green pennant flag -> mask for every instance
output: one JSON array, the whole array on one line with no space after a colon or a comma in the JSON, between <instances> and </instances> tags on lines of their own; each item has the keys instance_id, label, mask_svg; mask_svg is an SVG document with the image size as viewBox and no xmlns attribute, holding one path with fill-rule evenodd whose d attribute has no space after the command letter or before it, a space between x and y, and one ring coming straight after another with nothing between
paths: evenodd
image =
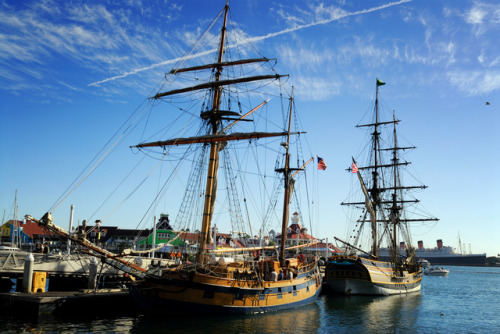
<instances>
[{"instance_id":1,"label":"green pennant flag","mask_svg":"<svg viewBox=\"0 0 500 334\"><path fill-rule=\"evenodd\" d=\"M386 84L386 83L382 81L377 78L377 86L381 86Z\"/></svg>"}]
</instances>

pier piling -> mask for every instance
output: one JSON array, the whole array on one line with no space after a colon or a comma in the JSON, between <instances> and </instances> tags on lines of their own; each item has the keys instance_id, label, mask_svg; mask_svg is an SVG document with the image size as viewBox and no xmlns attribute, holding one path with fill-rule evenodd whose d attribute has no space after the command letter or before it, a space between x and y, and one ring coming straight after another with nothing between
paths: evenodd
<instances>
[{"instance_id":1,"label":"pier piling","mask_svg":"<svg viewBox=\"0 0 500 334\"><path fill-rule=\"evenodd\" d=\"M29 253L26 257L24 262L23 283L23 292L26 292L31 293L32 289L33 279L33 273L34 257L32 253Z\"/></svg>"}]
</instances>

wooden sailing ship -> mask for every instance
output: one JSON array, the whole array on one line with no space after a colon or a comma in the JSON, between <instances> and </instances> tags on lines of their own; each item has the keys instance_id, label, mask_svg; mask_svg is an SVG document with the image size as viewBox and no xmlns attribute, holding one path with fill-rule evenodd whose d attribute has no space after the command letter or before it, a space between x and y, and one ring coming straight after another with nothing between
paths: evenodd
<instances>
[{"instance_id":1,"label":"wooden sailing ship","mask_svg":"<svg viewBox=\"0 0 500 334\"><path fill-rule=\"evenodd\" d=\"M286 238L294 171L290 166L290 145L293 98L290 99L290 107L288 117L288 127L285 131L272 133L264 132L232 133L228 130L236 122L243 120L249 113L243 115L221 108L223 95L227 96L229 91L244 83L278 80L284 76L275 73L230 79L222 79L222 72L232 71L232 67L253 63L268 62L267 58L230 61L224 60L226 43L227 21L229 6L225 5L224 16L216 63L174 70L174 73L207 69L214 71L213 81L186 88L182 88L156 94L153 98L158 99L194 90L209 90L211 98L208 108L201 113L200 117L204 120L208 133L204 135L188 138L179 138L158 142L138 144L137 148L157 146L202 144L209 148L209 153L202 223L199 238L198 250L195 259L171 270L164 271L161 276L149 277L139 284L132 286L131 293L141 306L153 311L164 310L196 310L203 313L257 313L297 307L313 302L317 297L321 289L320 276L316 257L287 257L286 248ZM287 139L282 145L285 150L285 166L275 170L283 175L284 183L284 203L282 217L282 236L278 256L266 256L266 251L275 251L275 247L253 247L249 249L234 249L239 253L247 253L239 257L222 257L223 253L229 254L227 249L218 250L207 249L213 227L214 207L217 194L217 183L220 153L229 142L262 138L266 137L281 137ZM274 280L279 271L283 271L288 279Z\"/></svg>"},{"instance_id":2,"label":"wooden sailing ship","mask_svg":"<svg viewBox=\"0 0 500 334\"><path fill-rule=\"evenodd\" d=\"M250 66L262 72L261 64L271 62L266 58L259 58L232 60L225 57L232 55L227 39L229 6L227 4L220 14L223 22L217 49L217 57L213 63L173 69L168 75L173 76L189 73L210 72L209 81L201 83L197 76L195 85L180 88L177 81L173 89L159 92L149 100L170 103L176 96L190 103L196 99L185 96L194 92L205 92L197 98L203 99L202 109L199 115L189 114L200 119L201 129L194 136L140 143L132 148L140 150L160 148L163 153L172 147L194 151L195 146L201 148L200 158L193 159L193 166L188 181L178 220L180 215L198 218L202 221L198 240L195 246L196 250L195 256L183 256L183 261L177 266L152 273L127 263L118 257L79 240L80 244L90 247L108 263L112 264L141 279L130 287L131 296L146 310L163 313L194 312L212 314L239 313L258 313L298 307L315 301L321 290L321 282L317 256L302 254L298 256L288 252L286 240L289 217L289 207L294 191L294 178L312 159L298 168L292 168L290 161L290 148L293 136L299 136L301 132L292 132L294 106L293 101L293 90L285 113L286 124L277 132L260 131L246 132L232 132L236 124L248 120L248 116L268 102L264 101L246 113L231 110L232 103L239 98L241 85L251 95L260 96L247 86L256 82L261 86L285 77L274 72L242 77L241 67ZM214 219L217 215L216 206L218 196L220 164L228 165L225 185L228 189L231 216L236 216L239 223L244 220L238 207L240 202L233 192L235 176L231 172L239 164L226 159L234 142L253 142L262 138L279 138L283 164L275 168L282 181L283 203L282 210L271 202L269 211L273 216L279 210L281 218L281 237L279 246L263 245L217 249ZM53 225L51 215L47 214L40 220L41 224L60 234L65 233ZM188 194L188 189L197 182L197 191ZM194 204L195 198L202 198L203 205ZM283 279L278 279L278 272L283 272ZM204 178L204 189L198 186ZM200 214L195 210L199 207L203 207ZM74 240L78 238L66 235Z\"/></svg>"},{"instance_id":3,"label":"wooden sailing ship","mask_svg":"<svg viewBox=\"0 0 500 334\"><path fill-rule=\"evenodd\" d=\"M401 152L415 148L399 146L396 128L399 122L394 115L389 121L381 119L378 91L383 82L377 79L373 122L357 126L369 128L370 138L368 161L367 165L361 166L353 159L350 171L357 175L360 190L358 200L341 203L352 207L362 214L355 219L348 242L335 238L345 245L346 253L331 258L327 261L324 281L327 285L329 291L349 295L361 294L370 295L386 295L410 293L420 291L422 275L422 269L415 254L408 225L413 222L436 221L436 218L411 218L408 208L420 201L407 197L412 189L425 189L424 185L406 186L402 184L402 168L410 163L401 159ZM392 142L392 147L384 147L382 137L384 128L392 126L392 133L387 131ZM363 237L367 241L364 245ZM363 245L370 248L364 249Z\"/></svg>"}]
</instances>

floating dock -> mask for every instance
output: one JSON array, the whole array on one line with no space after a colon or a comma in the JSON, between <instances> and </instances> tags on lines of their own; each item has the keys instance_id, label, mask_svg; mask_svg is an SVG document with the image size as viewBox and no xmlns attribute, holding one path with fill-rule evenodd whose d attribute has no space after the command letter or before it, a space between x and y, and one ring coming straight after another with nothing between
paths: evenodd
<instances>
[{"instance_id":1,"label":"floating dock","mask_svg":"<svg viewBox=\"0 0 500 334\"><path fill-rule=\"evenodd\" d=\"M76 316L101 314L102 312L109 313L110 311L119 312L135 309L127 288L121 288L119 289L81 290L77 291L60 291L33 293L0 293L0 310L8 313L27 316L64 315L72 315Z\"/></svg>"}]
</instances>

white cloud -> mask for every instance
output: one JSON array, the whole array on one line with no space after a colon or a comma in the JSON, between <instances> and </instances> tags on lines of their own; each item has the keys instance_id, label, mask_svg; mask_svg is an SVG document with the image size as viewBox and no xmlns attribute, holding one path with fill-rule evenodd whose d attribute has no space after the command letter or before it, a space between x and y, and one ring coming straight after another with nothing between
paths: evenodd
<instances>
[{"instance_id":1,"label":"white cloud","mask_svg":"<svg viewBox=\"0 0 500 334\"><path fill-rule=\"evenodd\" d=\"M353 12L346 12L334 7L325 8L322 4L315 10L317 15L325 18L314 21L311 23L284 29L283 30L265 35L248 38L246 42L254 43L278 36L291 33L303 29L315 26L322 25L332 22L341 18L361 15L381 10L393 6L400 5L400 4L409 2L412 0L400 0L400 1L384 4L379 6ZM153 64L143 68L139 68L128 72L122 75L116 76L102 80L98 82L91 83L92 86L121 78L153 68L157 66L175 61L175 60L168 60L157 64Z\"/></svg>"},{"instance_id":2,"label":"white cloud","mask_svg":"<svg viewBox=\"0 0 500 334\"><path fill-rule=\"evenodd\" d=\"M50 0L41 0L43 1L38 1L32 4L31 5L32 11L37 12L43 12L52 15L60 15L61 11L56 1Z\"/></svg>"},{"instance_id":3,"label":"white cloud","mask_svg":"<svg viewBox=\"0 0 500 334\"><path fill-rule=\"evenodd\" d=\"M115 20L113 16L104 6L100 5L94 6L85 5L83 6L76 6L68 10L69 14L69 19L73 21L79 22L90 23L95 24L101 22L111 25L115 24Z\"/></svg>"},{"instance_id":4,"label":"white cloud","mask_svg":"<svg viewBox=\"0 0 500 334\"><path fill-rule=\"evenodd\" d=\"M465 21L470 24L479 24L483 23L483 21L486 15L487 15L487 11L482 8L478 7L474 7L469 10L469 11L465 16Z\"/></svg>"},{"instance_id":5,"label":"white cloud","mask_svg":"<svg viewBox=\"0 0 500 334\"><path fill-rule=\"evenodd\" d=\"M341 87L341 81L329 80L325 78L311 77L300 76L298 77L294 77L293 81L296 88L296 93L303 101L310 100L317 101L326 100L331 97L340 93Z\"/></svg>"},{"instance_id":6,"label":"white cloud","mask_svg":"<svg viewBox=\"0 0 500 334\"><path fill-rule=\"evenodd\" d=\"M439 44L438 48L438 52L442 54L443 55L443 59L446 63L446 65L450 65L456 62L455 56L456 50L456 44L451 41L448 42L444 42ZM443 50L441 51L443 52L439 52L439 49Z\"/></svg>"},{"instance_id":7,"label":"white cloud","mask_svg":"<svg viewBox=\"0 0 500 334\"><path fill-rule=\"evenodd\" d=\"M323 3L320 4L320 5L315 8L314 9L315 16L316 20L320 21L329 20L336 20L340 18L348 16L349 12L346 11L336 6L332 6L324 7Z\"/></svg>"},{"instance_id":8,"label":"white cloud","mask_svg":"<svg viewBox=\"0 0 500 334\"><path fill-rule=\"evenodd\" d=\"M447 18L451 17L453 14L454 10L450 8L445 6L443 9L443 15Z\"/></svg>"},{"instance_id":9,"label":"white cloud","mask_svg":"<svg viewBox=\"0 0 500 334\"><path fill-rule=\"evenodd\" d=\"M63 2L43 1L37 6L37 10L24 10L7 14L0 12L0 26L17 31L17 33L7 36L0 35L0 46L4 52L0 52L0 73L6 78L17 78L28 73L3 65L14 59L23 61L28 65L49 63L63 57L88 72L105 73L103 80L89 84L94 86L139 73L154 76L148 70L158 67L176 63L185 47L165 39L162 31L151 31L155 25L143 26L144 18L137 19L132 8L115 8L102 5L86 4L79 6ZM305 70L309 69L312 74L325 63L331 68L336 63L345 63L357 59L364 62L383 63L401 53L393 50L403 50L397 45L378 45L374 42L358 39L354 45L349 45L341 49L340 56L324 46L291 50L286 48L282 50L285 59L279 59L298 68L300 59L308 59L306 69L303 62L301 69ZM365 9L349 12L333 5L321 4L307 11L300 7L295 8L297 15L286 16L284 11L279 12L288 22L291 27L267 35L252 37L241 35L249 42L255 43L271 38L315 26L327 24L339 19L358 16L382 10L389 7L409 2L409 0L403 0ZM338 87L327 81L317 80L313 82L309 78L300 82L310 81L304 92L313 99L321 99L338 91ZM53 85L77 87L77 81L68 81L56 72ZM139 2L134 1L127 4L144 16L158 20L151 11L142 11ZM45 80L50 74L40 66L38 71L34 71L31 75L37 74L37 79ZM139 84L134 79L120 84L129 87ZM102 94L112 94L113 86L106 89L101 85ZM213 51L205 48L196 57L204 56ZM177 29L168 35L179 37ZM150 39L152 34L163 38ZM171 58L165 61L165 54L170 54Z\"/></svg>"},{"instance_id":10,"label":"white cloud","mask_svg":"<svg viewBox=\"0 0 500 334\"><path fill-rule=\"evenodd\" d=\"M488 65L490 67L496 66L500 65L500 56L497 57L491 61Z\"/></svg>"},{"instance_id":11,"label":"white cloud","mask_svg":"<svg viewBox=\"0 0 500 334\"><path fill-rule=\"evenodd\" d=\"M93 72L106 73L123 73L123 69L132 68L156 62L164 57L166 49L175 48L175 45L167 45L165 39L152 39L146 37L152 35L162 36L160 31L152 31L156 25L145 27L141 25L143 18L134 14L141 7L105 7L104 5L82 4L44 0L29 3L25 6L13 6L3 3L0 13L0 75L3 79L3 87L7 87L11 91L33 85L35 89L51 82L56 87L65 88L64 71L57 71L63 64L67 68L71 66L84 70L84 74ZM148 18L152 17L156 20L167 20L164 15L153 16L154 13L144 13ZM162 5L171 17L175 14L175 8ZM71 85L76 86L78 81L85 80L83 76L73 77ZM134 2L130 6L140 6L140 3Z\"/></svg>"},{"instance_id":12,"label":"white cloud","mask_svg":"<svg viewBox=\"0 0 500 334\"><path fill-rule=\"evenodd\" d=\"M329 50L318 50L318 48L311 47L309 48L302 48L298 46L290 47L292 46L280 46L279 49L280 54L279 57L280 61L295 69L299 71L310 71L315 69L322 68L324 64L332 60L334 56ZM307 60L306 62L303 60Z\"/></svg>"},{"instance_id":13,"label":"white cloud","mask_svg":"<svg viewBox=\"0 0 500 334\"><path fill-rule=\"evenodd\" d=\"M463 16L465 22L473 26L473 31L475 35L481 35L490 29L494 29L498 30L500 23L500 4L492 4L476 2L474 4Z\"/></svg>"},{"instance_id":14,"label":"white cloud","mask_svg":"<svg viewBox=\"0 0 500 334\"><path fill-rule=\"evenodd\" d=\"M285 10L281 8L276 11L276 12L280 17L286 21L288 26L296 26L300 24L305 24L304 19L298 16L293 16L286 12L285 11Z\"/></svg>"},{"instance_id":15,"label":"white cloud","mask_svg":"<svg viewBox=\"0 0 500 334\"><path fill-rule=\"evenodd\" d=\"M500 70L496 71L451 71L447 73L447 77L451 85L454 86L459 90L469 96L479 96L491 93L496 90L500 89Z\"/></svg>"}]
</instances>

